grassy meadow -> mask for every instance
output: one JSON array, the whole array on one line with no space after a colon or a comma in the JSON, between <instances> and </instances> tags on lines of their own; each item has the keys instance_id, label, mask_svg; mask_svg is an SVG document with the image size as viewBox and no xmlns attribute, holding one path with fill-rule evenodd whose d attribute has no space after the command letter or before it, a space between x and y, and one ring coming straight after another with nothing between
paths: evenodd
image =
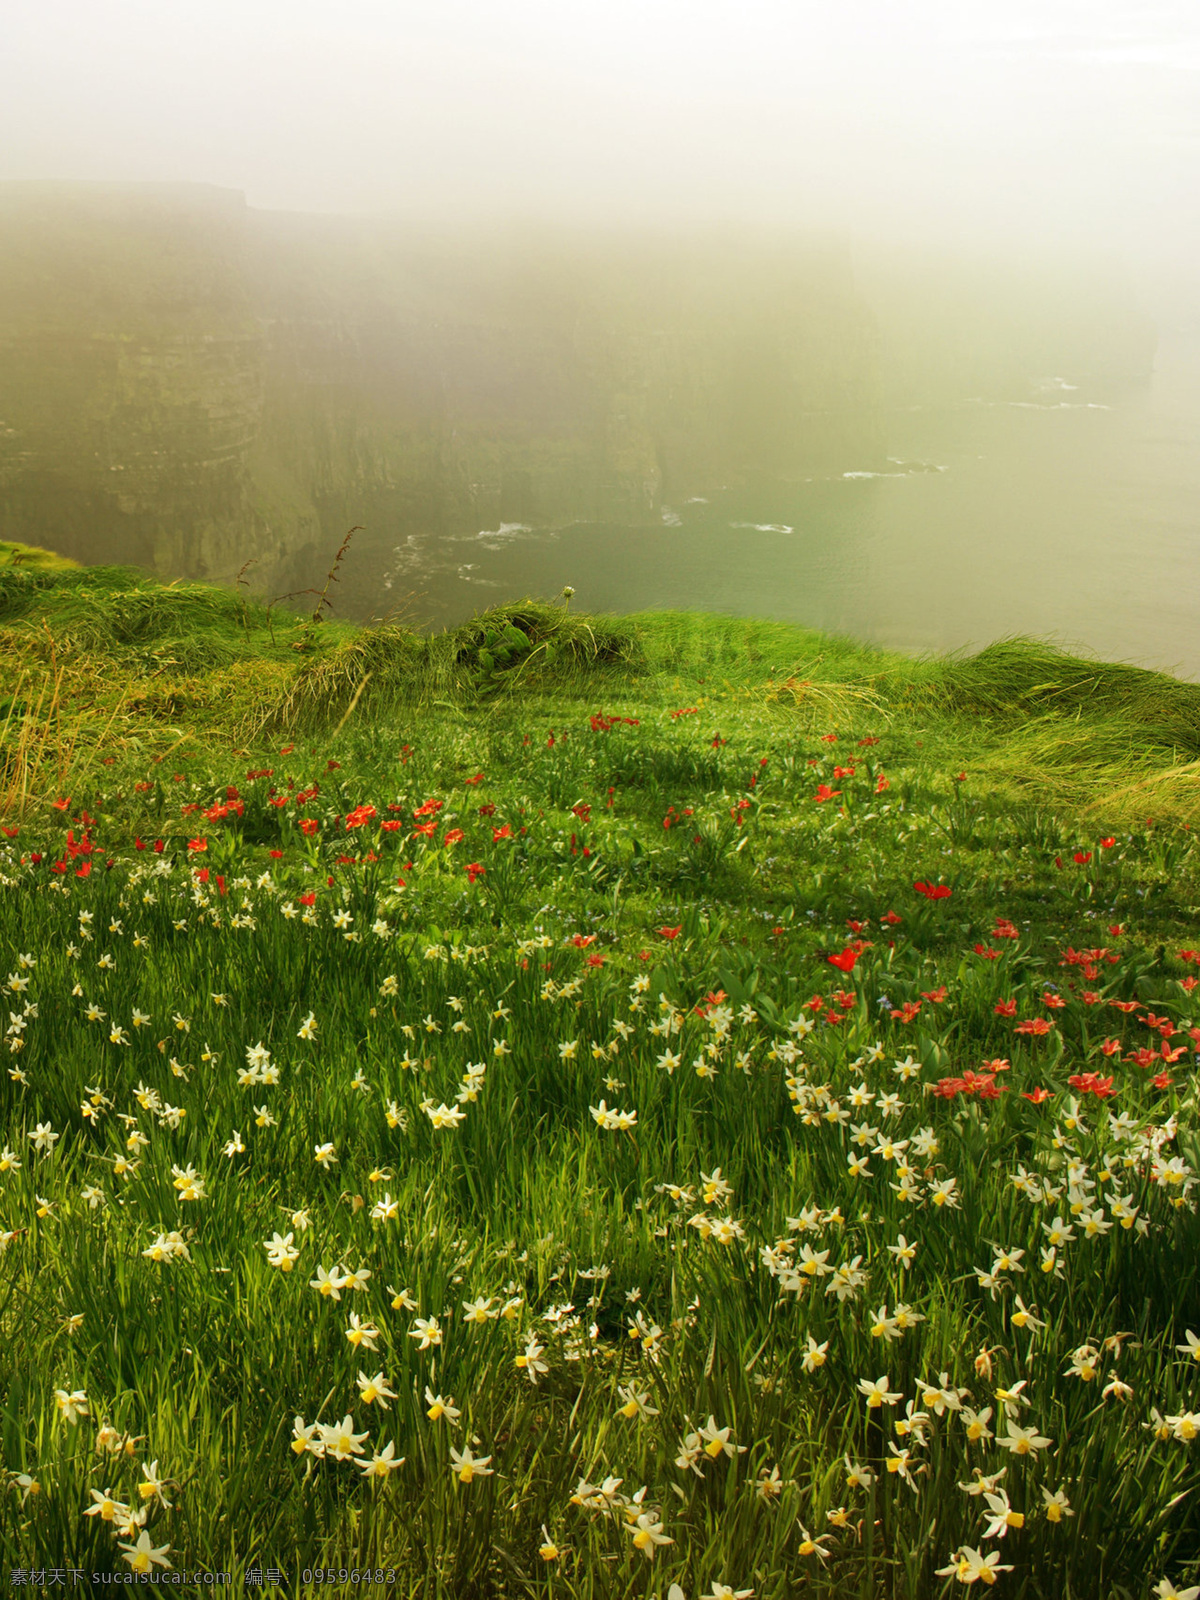
<instances>
[{"instance_id":1,"label":"grassy meadow","mask_svg":"<svg viewBox=\"0 0 1200 1600\"><path fill-rule=\"evenodd\" d=\"M909 1600L988 1589L1028 1600L1140 1600L1200 1593L1199 948L1200 686L1015 639L968 657L914 661L780 624L697 614L577 616L566 599L506 606L440 636L316 621L223 590L29 561L0 567L0 969L6 1054L0 1088L0 1553L35 1588L55 1569L207 1580L257 1570L293 1589L364 1587L412 1597Z\"/></svg>"}]
</instances>

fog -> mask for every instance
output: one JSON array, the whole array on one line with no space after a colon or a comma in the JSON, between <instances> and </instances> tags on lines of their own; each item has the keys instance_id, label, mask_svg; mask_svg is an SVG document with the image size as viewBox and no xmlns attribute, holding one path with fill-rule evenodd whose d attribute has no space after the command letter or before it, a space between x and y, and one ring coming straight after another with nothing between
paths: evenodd
<instances>
[{"instance_id":1,"label":"fog","mask_svg":"<svg viewBox=\"0 0 1200 1600\"><path fill-rule=\"evenodd\" d=\"M1184 288L1198 243L1200 15L1194 5L1087 0L910 0L738 0L436 0L188 0L165 7L159 0L7 0L0 68L0 178L199 181L244 190L251 207L286 210L632 222L727 218L842 230L856 241L1041 254L1117 250L1150 296Z\"/></svg>"},{"instance_id":2,"label":"fog","mask_svg":"<svg viewBox=\"0 0 1200 1600\"><path fill-rule=\"evenodd\" d=\"M1024 631L1200 676L1200 631L1190 599L1200 581L1200 207L1200 11L1193 5L1083 0L687 0L106 0L6 0L0 37L0 537L47 545L86 562L129 561L168 576L229 583L250 564L265 594L305 590L350 525L362 527L338 594L345 615L367 618L413 594L420 620L440 625L507 598L571 583L582 607L696 606L783 617L909 649L961 647Z\"/></svg>"}]
</instances>

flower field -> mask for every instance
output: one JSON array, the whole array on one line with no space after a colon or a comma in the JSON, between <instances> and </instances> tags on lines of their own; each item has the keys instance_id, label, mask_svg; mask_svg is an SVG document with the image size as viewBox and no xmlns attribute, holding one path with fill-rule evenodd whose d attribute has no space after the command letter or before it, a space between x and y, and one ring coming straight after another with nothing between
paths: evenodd
<instances>
[{"instance_id":1,"label":"flower field","mask_svg":"<svg viewBox=\"0 0 1200 1600\"><path fill-rule=\"evenodd\" d=\"M12 814L0 859L4 1049L0 1117L0 1546L9 1570L196 1574L276 1569L292 1588L370 1585L411 1596L707 1597L928 1597L982 1589L1050 1600L1196 1596L1200 1575L1200 1149L1196 1069L1200 1040L1200 862L1189 826L1002 797L963 758L969 735L844 695L798 711L795 697L723 695L700 670L598 705L575 693L383 715L234 750L198 736L156 756L125 746L77 787Z\"/></svg>"}]
</instances>

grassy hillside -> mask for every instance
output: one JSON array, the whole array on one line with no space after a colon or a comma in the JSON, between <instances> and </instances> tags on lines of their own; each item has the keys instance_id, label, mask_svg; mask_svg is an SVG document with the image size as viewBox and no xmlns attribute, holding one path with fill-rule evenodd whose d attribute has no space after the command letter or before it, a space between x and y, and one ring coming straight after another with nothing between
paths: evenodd
<instances>
[{"instance_id":1,"label":"grassy hillside","mask_svg":"<svg viewBox=\"0 0 1200 1600\"><path fill-rule=\"evenodd\" d=\"M964 659L911 661L782 625L697 614L579 617L565 599L506 606L432 639L393 625L365 633L194 585L161 586L122 570L38 571L0 565L4 778L0 876L10 1062L0 1086L0 1544L16 1566L224 1571L357 1572L412 1597L722 1596L922 1599L993 1579L1027 1600L1139 1600L1199 1577L1200 1287L1186 1266L1197 1254L1197 860L1191 821L1200 762L1200 687L1011 640Z\"/></svg>"},{"instance_id":2,"label":"grassy hillside","mask_svg":"<svg viewBox=\"0 0 1200 1600\"><path fill-rule=\"evenodd\" d=\"M9 702L9 776L19 769L27 779L7 801L28 807L64 783L96 781L100 760L137 763L182 743L214 752L247 748L281 733L314 733L419 712L424 719L444 713L492 727L521 707L542 715L618 697L644 708L688 698L704 721L738 716L765 736L851 720L889 731L920 766L970 766L993 801L1058 809L1113 825L1151 814L1163 822L1191 822L1200 800L1200 686L1134 667L1079 659L1032 640L1003 640L974 655L912 659L789 625L692 612L582 617L563 604L529 600L487 611L472 622L430 638L397 623L367 630L264 604L242 592L189 583L162 584L129 568L80 568L51 553L7 544L0 551L0 685ZM325 617L337 590L328 583L299 601ZM26 770L35 751L42 779Z\"/></svg>"}]
</instances>

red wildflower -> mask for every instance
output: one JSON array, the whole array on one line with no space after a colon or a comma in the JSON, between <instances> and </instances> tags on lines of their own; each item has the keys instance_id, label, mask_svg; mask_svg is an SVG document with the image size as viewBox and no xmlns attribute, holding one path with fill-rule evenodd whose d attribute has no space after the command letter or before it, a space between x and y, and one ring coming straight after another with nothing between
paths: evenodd
<instances>
[{"instance_id":1,"label":"red wildflower","mask_svg":"<svg viewBox=\"0 0 1200 1600\"><path fill-rule=\"evenodd\" d=\"M1146 1048L1139 1048L1138 1050L1125 1056L1125 1060L1144 1069L1157 1065L1161 1058L1158 1051Z\"/></svg>"},{"instance_id":2,"label":"red wildflower","mask_svg":"<svg viewBox=\"0 0 1200 1600\"><path fill-rule=\"evenodd\" d=\"M1040 1104L1052 1097L1051 1091L1042 1087L1036 1087L1031 1091L1022 1091L1022 1096L1034 1104Z\"/></svg>"},{"instance_id":3,"label":"red wildflower","mask_svg":"<svg viewBox=\"0 0 1200 1600\"><path fill-rule=\"evenodd\" d=\"M878 775L874 793L881 794L890 788L890 780L882 772Z\"/></svg>"},{"instance_id":4,"label":"red wildflower","mask_svg":"<svg viewBox=\"0 0 1200 1600\"><path fill-rule=\"evenodd\" d=\"M192 852L200 852L207 850L207 840L203 838L193 838L188 841L188 850Z\"/></svg>"},{"instance_id":5,"label":"red wildflower","mask_svg":"<svg viewBox=\"0 0 1200 1600\"><path fill-rule=\"evenodd\" d=\"M982 943L976 943L973 947L974 953L986 960L993 960L1000 959L1002 952L995 949Z\"/></svg>"},{"instance_id":6,"label":"red wildflower","mask_svg":"<svg viewBox=\"0 0 1200 1600\"><path fill-rule=\"evenodd\" d=\"M838 954L831 954L827 956L828 962L842 972L850 972L859 958L853 947L847 947Z\"/></svg>"},{"instance_id":7,"label":"red wildflower","mask_svg":"<svg viewBox=\"0 0 1200 1600\"><path fill-rule=\"evenodd\" d=\"M1165 1071L1155 1075L1152 1080L1153 1085L1159 1089L1167 1089L1174 1081L1171 1075Z\"/></svg>"},{"instance_id":8,"label":"red wildflower","mask_svg":"<svg viewBox=\"0 0 1200 1600\"><path fill-rule=\"evenodd\" d=\"M455 828L447 831L443 838L444 845L451 846L462 841L465 836L463 829Z\"/></svg>"},{"instance_id":9,"label":"red wildflower","mask_svg":"<svg viewBox=\"0 0 1200 1600\"><path fill-rule=\"evenodd\" d=\"M858 741L858 747L862 748L877 745L880 741L877 736L866 736Z\"/></svg>"},{"instance_id":10,"label":"red wildflower","mask_svg":"<svg viewBox=\"0 0 1200 1600\"><path fill-rule=\"evenodd\" d=\"M598 968L604 965L605 959L604 955L594 954L588 957L586 961L586 966L594 968Z\"/></svg>"},{"instance_id":11,"label":"red wildflower","mask_svg":"<svg viewBox=\"0 0 1200 1600\"><path fill-rule=\"evenodd\" d=\"M944 1002L948 994L948 990L947 986L943 985L930 992L921 991L922 998L934 1004L939 1004Z\"/></svg>"},{"instance_id":12,"label":"red wildflower","mask_svg":"<svg viewBox=\"0 0 1200 1600\"><path fill-rule=\"evenodd\" d=\"M1076 852L1073 856L1074 864L1083 865L1090 863L1092 856L1092 852Z\"/></svg>"},{"instance_id":13,"label":"red wildflower","mask_svg":"<svg viewBox=\"0 0 1200 1600\"><path fill-rule=\"evenodd\" d=\"M682 932L682 924L673 928L665 926L661 927L657 930L661 936L669 940L673 940Z\"/></svg>"},{"instance_id":14,"label":"red wildflower","mask_svg":"<svg viewBox=\"0 0 1200 1600\"><path fill-rule=\"evenodd\" d=\"M572 937L571 942L575 948L584 949L590 946L595 941L596 935L586 935L577 934Z\"/></svg>"},{"instance_id":15,"label":"red wildflower","mask_svg":"<svg viewBox=\"0 0 1200 1600\"><path fill-rule=\"evenodd\" d=\"M993 938L1018 939L1020 935L1018 928L1008 919L998 916L992 934Z\"/></svg>"},{"instance_id":16,"label":"red wildflower","mask_svg":"<svg viewBox=\"0 0 1200 1600\"><path fill-rule=\"evenodd\" d=\"M484 874L486 870L482 865L477 862L473 862L466 865L465 869L468 875L469 883L473 884L479 876Z\"/></svg>"},{"instance_id":17,"label":"red wildflower","mask_svg":"<svg viewBox=\"0 0 1200 1600\"><path fill-rule=\"evenodd\" d=\"M500 829L493 828L493 842L512 837L511 825L505 823Z\"/></svg>"},{"instance_id":18,"label":"red wildflower","mask_svg":"<svg viewBox=\"0 0 1200 1600\"><path fill-rule=\"evenodd\" d=\"M1036 1018L1020 1022L1014 1031L1019 1034L1043 1036L1049 1032L1054 1025L1051 1021L1043 1018Z\"/></svg>"},{"instance_id":19,"label":"red wildflower","mask_svg":"<svg viewBox=\"0 0 1200 1600\"><path fill-rule=\"evenodd\" d=\"M308 818L300 819L299 826L304 835L310 836L316 834L319 828L319 824L317 820Z\"/></svg>"},{"instance_id":20,"label":"red wildflower","mask_svg":"<svg viewBox=\"0 0 1200 1600\"><path fill-rule=\"evenodd\" d=\"M1121 1001L1114 999L1109 999L1108 1004L1126 1014L1128 1014L1138 1009L1140 1002L1136 1001Z\"/></svg>"},{"instance_id":21,"label":"red wildflower","mask_svg":"<svg viewBox=\"0 0 1200 1600\"><path fill-rule=\"evenodd\" d=\"M1004 1090L1006 1086L996 1084L991 1074L976 1074L969 1070L964 1075L964 1084L965 1092L975 1094L981 1099L997 1099Z\"/></svg>"},{"instance_id":22,"label":"red wildflower","mask_svg":"<svg viewBox=\"0 0 1200 1600\"><path fill-rule=\"evenodd\" d=\"M1045 991L1042 996L1042 1004L1048 1008L1055 1009L1063 1009L1067 1004L1066 999L1061 996L1050 991Z\"/></svg>"},{"instance_id":23,"label":"red wildflower","mask_svg":"<svg viewBox=\"0 0 1200 1600\"><path fill-rule=\"evenodd\" d=\"M982 1099L997 1099L1002 1091L1002 1086L997 1086L991 1074L977 1074L969 1070L961 1078L949 1077L941 1079L931 1092L939 1098L953 1099L960 1093L968 1096L977 1096Z\"/></svg>"},{"instance_id":24,"label":"red wildflower","mask_svg":"<svg viewBox=\"0 0 1200 1600\"><path fill-rule=\"evenodd\" d=\"M1116 840L1114 836L1108 836L1100 840L1100 845L1102 849L1109 849L1115 846Z\"/></svg>"},{"instance_id":25,"label":"red wildflower","mask_svg":"<svg viewBox=\"0 0 1200 1600\"><path fill-rule=\"evenodd\" d=\"M361 804L351 811L345 818L345 825L347 829L356 828L362 826L377 815L376 809L373 805Z\"/></svg>"},{"instance_id":26,"label":"red wildflower","mask_svg":"<svg viewBox=\"0 0 1200 1600\"><path fill-rule=\"evenodd\" d=\"M1068 1084L1082 1093L1089 1093L1100 1099L1108 1098L1114 1096L1113 1077L1101 1078L1095 1072L1086 1073L1073 1075L1068 1078Z\"/></svg>"},{"instance_id":27,"label":"red wildflower","mask_svg":"<svg viewBox=\"0 0 1200 1600\"><path fill-rule=\"evenodd\" d=\"M964 1079L951 1077L941 1078L932 1088L930 1092L936 1097L950 1099L955 1098L965 1087Z\"/></svg>"},{"instance_id":28,"label":"red wildflower","mask_svg":"<svg viewBox=\"0 0 1200 1600\"><path fill-rule=\"evenodd\" d=\"M1017 1008L1017 1003L1015 999L1000 1000L994 1007L994 1014L1005 1017L1011 1017L1015 1016Z\"/></svg>"},{"instance_id":29,"label":"red wildflower","mask_svg":"<svg viewBox=\"0 0 1200 1600\"><path fill-rule=\"evenodd\" d=\"M842 791L831 790L826 784L823 783L818 786L818 791L812 798L817 803L822 803L838 796L842 794Z\"/></svg>"},{"instance_id":30,"label":"red wildflower","mask_svg":"<svg viewBox=\"0 0 1200 1600\"><path fill-rule=\"evenodd\" d=\"M946 898L953 894L950 886L939 884L935 885L921 881L916 881L913 886L914 890L930 900Z\"/></svg>"},{"instance_id":31,"label":"red wildflower","mask_svg":"<svg viewBox=\"0 0 1200 1600\"><path fill-rule=\"evenodd\" d=\"M856 769L853 765L844 767L839 765L835 765L833 775L835 779L839 779L852 777L856 774Z\"/></svg>"},{"instance_id":32,"label":"red wildflower","mask_svg":"<svg viewBox=\"0 0 1200 1600\"><path fill-rule=\"evenodd\" d=\"M836 741L839 736L835 733L831 733L820 736L822 742L831 743Z\"/></svg>"},{"instance_id":33,"label":"red wildflower","mask_svg":"<svg viewBox=\"0 0 1200 1600\"><path fill-rule=\"evenodd\" d=\"M484 775L481 771L466 779L465 784L472 786L477 785L484 780Z\"/></svg>"},{"instance_id":34,"label":"red wildflower","mask_svg":"<svg viewBox=\"0 0 1200 1600\"><path fill-rule=\"evenodd\" d=\"M921 1003L917 1001L904 1002L900 1010L891 1010L889 1014L891 1018L905 1024L912 1021L921 1011Z\"/></svg>"},{"instance_id":35,"label":"red wildflower","mask_svg":"<svg viewBox=\"0 0 1200 1600\"><path fill-rule=\"evenodd\" d=\"M881 919L881 923L886 923L890 925L895 925L901 923L903 919L893 910L888 910Z\"/></svg>"},{"instance_id":36,"label":"red wildflower","mask_svg":"<svg viewBox=\"0 0 1200 1600\"><path fill-rule=\"evenodd\" d=\"M315 904L316 895L316 891L311 891L298 897L299 904L310 907Z\"/></svg>"}]
</instances>

